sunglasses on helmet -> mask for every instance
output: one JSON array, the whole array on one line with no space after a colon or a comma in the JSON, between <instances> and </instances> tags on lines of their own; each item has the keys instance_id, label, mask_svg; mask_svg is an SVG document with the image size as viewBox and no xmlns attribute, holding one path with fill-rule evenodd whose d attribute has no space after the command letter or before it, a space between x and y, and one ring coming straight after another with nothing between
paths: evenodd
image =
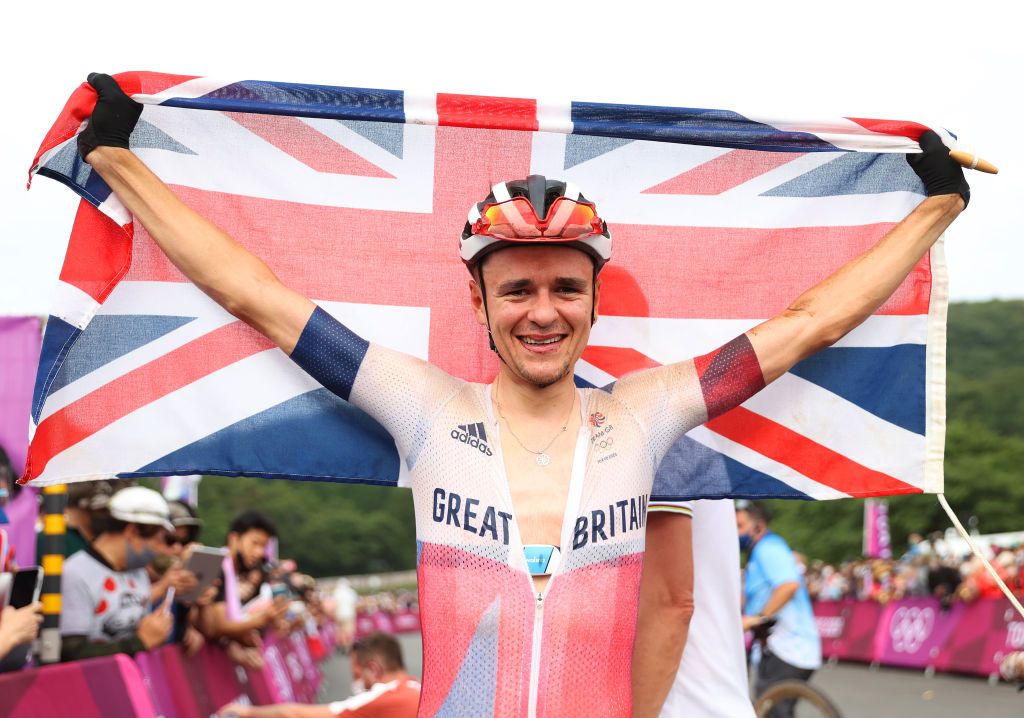
<instances>
[{"instance_id":1,"label":"sunglasses on helmet","mask_svg":"<svg viewBox=\"0 0 1024 718\"><path fill-rule=\"evenodd\" d=\"M605 222L597 216L595 207L592 203L578 201L561 196L552 203L544 219L539 218L531 202L526 197L517 197L502 202L485 205L481 212L481 216L473 225L473 233L503 239L536 239L542 237L576 239L605 233Z\"/></svg>"}]
</instances>

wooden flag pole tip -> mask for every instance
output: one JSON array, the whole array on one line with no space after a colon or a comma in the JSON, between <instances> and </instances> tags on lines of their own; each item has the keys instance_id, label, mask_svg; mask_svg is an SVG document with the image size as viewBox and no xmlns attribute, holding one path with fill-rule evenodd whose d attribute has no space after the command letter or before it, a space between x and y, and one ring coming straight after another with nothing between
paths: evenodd
<instances>
[{"instance_id":1,"label":"wooden flag pole tip","mask_svg":"<svg viewBox=\"0 0 1024 718\"><path fill-rule=\"evenodd\" d=\"M991 163L966 151L958 150L954 150L950 152L950 157L960 165L965 168L972 169L991 174L997 174L999 171L997 167Z\"/></svg>"}]
</instances>

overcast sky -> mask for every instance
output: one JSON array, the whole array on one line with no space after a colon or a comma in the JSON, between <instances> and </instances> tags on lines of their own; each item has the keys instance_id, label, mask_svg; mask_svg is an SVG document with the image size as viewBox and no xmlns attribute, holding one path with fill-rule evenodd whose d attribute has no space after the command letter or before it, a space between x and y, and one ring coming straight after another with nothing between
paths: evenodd
<instances>
[{"instance_id":1,"label":"overcast sky","mask_svg":"<svg viewBox=\"0 0 1024 718\"><path fill-rule=\"evenodd\" d=\"M1017 275L1024 263L1020 208L1024 200L1024 148L1019 129L1024 56L1020 34L1022 11L1015 3L860 2L708 3L704 8L681 2L558 3L514 2L323 3L113 2L92 6L35 2L7 3L0 38L0 60L8 84L0 112L0 314L46 314L78 199L67 189L42 177L25 193L26 172L42 138L74 87L91 71L147 70L235 79L277 80L395 89L720 108L797 117L843 115L915 120L947 127L1003 170L997 178L970 172L972 205L946 235L952 299L1024 298L1024 284ZM245 7L243 16L228 8Z\"/></svg>"}]
</instances>

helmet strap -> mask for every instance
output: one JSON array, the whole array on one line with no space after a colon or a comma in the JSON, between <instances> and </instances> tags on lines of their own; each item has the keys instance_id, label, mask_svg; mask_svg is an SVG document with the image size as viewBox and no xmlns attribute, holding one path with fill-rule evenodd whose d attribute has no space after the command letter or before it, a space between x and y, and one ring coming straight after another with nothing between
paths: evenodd
<instances>
[{"instance_id":1,"label":"helmet strap","mask_svg":"<svg viewBox=\"0 0 1024 718\"><path fill-rule=\"evenodd\" d=\"M506 363L498 351L494 341L490 325L488 305L487 300L485 283L484 283L482 266L477 265L478 284L480 288L485 315L489 344L489 348L497 354L502 363Z\"/></svg>"},{"instance_id":2,"label":"helmet strap","mask_svg":"<svg viewBox=\"0 0 1024 718\"><path fill-rule=\"evenodd\" d=\"M596 284L598 271L596 261L593 265L592 284L592 297L591 320L591 327L596 323Z\"/></svg>"}]
</instances>

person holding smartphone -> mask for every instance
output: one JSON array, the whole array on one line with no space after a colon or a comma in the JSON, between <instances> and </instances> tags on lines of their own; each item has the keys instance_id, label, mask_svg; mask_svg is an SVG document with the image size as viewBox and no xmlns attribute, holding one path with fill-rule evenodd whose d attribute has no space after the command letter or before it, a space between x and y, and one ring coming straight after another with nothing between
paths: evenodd
<instances>
[{"instance_id":1,"label":"person holding smartphone","mask_svg":"<svg viewBox=\"0 0 1024 718\"><path fill-rule=\"evenodd\" d=\"M167 551L166 535L173 530L166 501L157 491L138 486L121 489L109 501L109 518L99 530L94 542L68 559L63 576L63 609L61 617L62 660L67 661L120 653L131 654L156 647L167 641L174 623L168 606L161 605L151 612L149 599L151 587L146 567L156 555Z\"/></svg>"},{"instance_id":2,"label":"person holding smartphone","mask_svg":"<svg viewBox=\"0 0 1024 718\"><path fill-rule=\"evenodd\" d=\"M10 654L14 649L31 642L37 637L42 618L42 605L39 601L20 608L6 606L0 614L0 661Z\"/></svg>"}]
</instances>

